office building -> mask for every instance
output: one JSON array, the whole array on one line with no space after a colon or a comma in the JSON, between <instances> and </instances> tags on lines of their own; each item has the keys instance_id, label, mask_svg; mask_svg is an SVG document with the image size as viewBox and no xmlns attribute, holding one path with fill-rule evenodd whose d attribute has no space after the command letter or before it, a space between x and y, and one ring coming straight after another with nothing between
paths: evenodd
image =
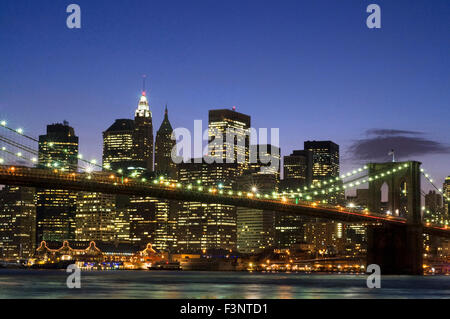
<instances>
[{"instance_id":1,"label":"office building","mask_svg":"<svg viewBox=\"0 0 450 319\"><path fill-rule=\"evenodd\" d=\"M162 174L170 178L176 178L177 172L177 168L175 163L172 158L172 151L175 150L176 142L172 137L173 130L170 122L168 118L168 111L166 105L164 119L156 135L155 142L155 171L158 176ZM176 156L176 152L174 152L174 156Z\"/></svg>"},{"instance_id":2,"label":"office building","mask_svg":"<svg viewBox=\"0 0 450 319\"><path fill-rule=\"evenodd\" d=\"M134 145L133 152L133 158L140 163L139 167L146 169L149 172L153 171L153 154L154 148L152 116L145 90L143 91L138 104L138 107L135 112L133 141Z\"/></svg>"},{"instance_id":3,"label":"office building","mask_svg":"<svg viewBox=\"0 0 450 319\"><path fill-rule=\"evenodd\" d=\"M134 121L129 119L117 119L107 130L103 132L103 167L108 167L115 171L120 171L126 174L135 167L140 164L135 161L133 152L134 146L133 138L135 127Z\"/></svg>"},{"instance_id":4,"label":"office building","mask_svg":"<svg viewBox=\"0 0 450 319\"><path fill-rule=\"evenodd\" d=\"M36 234L38 243L43 240L52 241L75 240L76 193L71 191L58 189L36 189L37 198L36 219L37 225ZM78 139L73 128L65 121L61 124L53 124L47 126L47 134L39 136L39 157L38 167L52 169L59 169L68 172L76 172L78 164Z\"/></svg>"},{"instance_id":5,"label":"office building","mask_svg":"<svg viewBox=\"0 0 450 319\"><path fill-rule=\"evenodd\" d=\"M339 177L339 145L338 145L331 141L305 141L304 144L304 149L312 153L312 182L315 183L323 181L327 181L331 178Z\"/></svg>"},{"instance_id":6,"label":"office building","mask_svg":"<svg viewBox=\"0 0 450 319\"><path fill-rule=\"evenodd\" d=\"M272 174L276 176L277 180L281 179L280 178L281 152L279 147L269 144L256 144L254 145L250 145L250 151L249 170L252 172L256 172L262 174Z\"/></svg>"},{"instance_id":7,"label":"office building","mask_svg":"<svg viewBox=\"0 0 450 319\"><path fill-rule=\"evenodd\" d=\"M215 249L219 249L232 250L236 249L236 207L227 205L217 204L207 204L196 202L186 202L181 205L177 215L177 248L179 252L200 252L204 250ZM190 185L191 190L207 188L220 192L230 191L240 171L239 167L237 163L209 163L209 160L202 159L191 162L185 162L178 165L178 170L179 182L185 185Z\"/></svg>"},{"instance_id":8,"label":"office building","mask_svg":"<svg viewBox=\"0 0 450 319\"><path fill-rule=\"evenodd\" d=\"M237 250L241 253L259 253L265 250L273 250L275 238L275 220L276 212L269 210L263 210L241 207L237 207ZM235 188L238 190L252 192L255 194L270 194L274 191L277 191L278 179L276 174L249 173L242 176L238 177Z\"/></svg>"},{"instance_id":9,"label":"office building","mask_svg":"<svg viewBox=\"0 0 450 319\"><path fill-rule=\"evenodd\" d=\"M88 241L111 242L117 240L116 233L115 217L116 213L116 195L93 192L79 192L77 198L77 209L75 219L76 228L75 235L77 241ZM94 175L105 174L100 172L95 172Z\"/></svg>"},{"instance_id":10,"label":"office building","mask_svg":"<svg viewBox=\"0 0 450 319\"><path fill-rule=\"evenodd\" d=\"M234 110L224 109L219 109L215 110L210 110L209 113L208 136L209 136L208 155L216 160L216 162L231 163L236 162L239 168L240 174L249 167L250 139L250 129L251 123L250 116L240 113Z\"/></svg>"},{"instance_id":11,"label":"office building","mask_svg":"<svg viewBox=\"0 0 450 319\"><path fill-rule=\"evenodd\" d=\"M34 200L35 192L34 188L10 186L5 186L0 192L0 259L5 260L17 260L32 257L35 249L36 214L35 199Z\"/></svg>"},{"instance_id":12,"label":"office building","mask_svg":"<svg viewBox=\"0 0 450 319\"><path fill-rule=\"evenodd\" d=\"M443 194L444 194L443 198L443 202L445 209L446 215L447 221L448 219L450 223L450 176L447 176L445 180L443 186Z\"/></svg>"},{"instance_id":13,"label":"office building","mask_svg":"<svg viewBox=\"0 0 450 319\"><path fill-rule=\"evenodd\" d=\"M442 196L435 191L430 190L428 194L425 194L425 210L423 213L424 221L437 224L445 223L446 219L445 209L442 203Z\"/></svg>"},{"instance_id":14,"label":"office building","mask_svg":"<svg viewBox=\"0 0 450 319\"><path fill-rule=\"evenodd\" d=\"M284 176L282 184L283 189L295 189L310 185L312 181L312 153L307 150L295 150L288 156L284 156L283 161L283 170Z\"/></svg>"}]
</instances>

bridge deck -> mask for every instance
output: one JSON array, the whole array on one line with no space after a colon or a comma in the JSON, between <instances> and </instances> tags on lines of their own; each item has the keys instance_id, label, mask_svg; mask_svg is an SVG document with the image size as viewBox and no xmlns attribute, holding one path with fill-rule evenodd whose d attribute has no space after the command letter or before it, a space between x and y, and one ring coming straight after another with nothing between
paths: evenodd
<instances>
[{"instance_id":1,"label":"bridge deck","mask_svg":"<svg viewBox=\"0 0 450 319\"><path fill-rule=\"evenodd\" d=\"M358 222L369 223L378 222L401 224L406 224L406 219L365 212L352 211L340 207L317 205L313 203L301 202L297 204L289 201L284 201L261 198L223 194L203 192L178 188L173 184L166 186L159 184L155 185L148 182L142 182L114 176L79 173L69 173L56 170L42 169L19 166L12 166L0 165L0 184L51 189L63 189L75 191L81 191L154 197L164 199L191 202L198 202L228 205L281 212L292 213L310 217L335 220L345 222ZM450 229L426 225L423 230L428 233L447 237L450 236Z\"/></svg>"}]
</instances>

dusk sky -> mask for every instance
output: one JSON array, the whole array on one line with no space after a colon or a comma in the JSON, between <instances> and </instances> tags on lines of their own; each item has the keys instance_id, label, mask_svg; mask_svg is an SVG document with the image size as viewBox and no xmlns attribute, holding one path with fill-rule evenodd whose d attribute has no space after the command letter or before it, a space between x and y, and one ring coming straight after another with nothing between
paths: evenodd
<instances>
[{"instance_id":1,"label":"dusk sky","mask_svg":"<svg viewBox=\"0 0 450 319\"><path fill-rule=\"evenodd\" d=\"M419 160L435 179L439 187L450 172L450 0L388 0L253 1L248 0L206 1L195 0L173 1L130 0L126 1L80 0L63 1L1 0L0 5L0 120L7 120L12 127L23 127L26 133L33 136L44 134L46 125L67 120L80 138L80 151L87 158L102 158L102 133L118 118L133 118L142 86L142 74L147 74L147 85L155 130L159 128L163 118L164 106L167 102L172 126L192 129L194 119L202 119L206 129L208 109L237 107L237 111L250 115L253 128L280 128L280 142L283 156L295 149L303 149L304 140L332 140L341 146L342 172L367 162L389 160L388 151L393 148L399 160ZM382 29L368 29L366 25L366 6L376 2L381 8ZM82 29L66 28L66 6L72 3L81 5Z\"/></svg>"}]
</instances>

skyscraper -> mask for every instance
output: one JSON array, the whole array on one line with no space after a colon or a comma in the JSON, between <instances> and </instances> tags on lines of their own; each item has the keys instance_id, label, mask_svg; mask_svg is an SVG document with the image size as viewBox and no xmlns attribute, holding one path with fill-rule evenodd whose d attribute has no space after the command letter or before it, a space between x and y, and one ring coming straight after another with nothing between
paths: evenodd
<instances>
[{"instance_id":1,"label":"skyscraper","mask_svg":"<svg viewBox=\"0 0 450 319\"><path fill-rule=\"evenodd\" d=\"M428 194L425 194L425 209L423 217L426 222L436 223L437 224L445 222L445 210L442 204L442 196L435 191L430 190Z\"/></svg>"},{"instance_id":2,"label":"skyscraper","mask_svg":"<svg viewBox=\"0 0 450 319\"><path fill-rule=\"evenodd\" d=\"M36 209L34 201L35 192L34 188L9 186L5 186L0 192L0 259L18 259L31 257L35 249L36 213Z\"/></svg>"},{"instance_id":3,"label":"skyscraper","mask_svg":"<svg viewBox=\"0 0 450 319\"><path fill-rule=\"evenodd\" d=\"M339 177L340 162L339 161L339 146L331 141L306 141L304 144L304 149L312 153L312 184L318 184ZM305 238L308 243L314 244L316 250L341 250L344 239L344 235L345 224L338 222L321 222L318 220L305 223L304 228ZM332 204L343 204L345 201L345 194L342 190L341 192L315 196L313 199Z\"/></svg>"},{"instance_id":4,"label":"skyscraper","mask_svg":"<svg viewBox=\"0 0 450 319\"><path fill-rule=\"evenodd\" d=\"M79 192L77 199L77 209L75 218L76 230L75 232L77 241L93 241L111 242L119 238L117 237L115 221L116 210L115 206L116 196L111 194L92 192ZM94 172L93 175L105 175L110 174L103 172Z\"/></svg>"},{"instance_id":5,"label":"skyscraper","mask_svg":"<svg viewBox=\"0 0 450 319\"><path fill-rule=\"evenodd\" d=\"M248 168L249 164L250 132L250 127L251 123L250 116L228 109L209 110L209 119L208 132L209 140L208 151L210 156L225 163L228 156L228 162L237 162L241 175L246 168ZM227 134L229 135L227 139Z\"/></svg>"},{"instance_id":6,"label":"skyscraper","mask_svg":"<svg viewBox=\"0 0 450 319\"><path fill-rule=\"evenodd\" d=\"M71 191L54 189L36 189L37 199L36 217L37 225L36 234L38 243L43 240L52 241L56 241L71 240L75 239L75 231L76 193ZM39 136L39 159L38 166L45 168L55 168L62 169L69 172L76 172L78 163L78 138L75 134L74 130L65 120L62 124L53 124L47 126L47 134Z\"/></svg>"},{"instance_id":7,"label":"skyscraper","mask_svg":"<svg viewBox=\"0 0 450 319\"><path fill-rule=\"evenodd\" d=\"M258 253L264 250L274 248L275 224L275 217L276 213L273 211L248 208L241 207L237 207L237 250L242 253ZM237 178L236 189L250 192L265 194L277 191L278 181L276 174L249 173Z\"/></svg>"},{"instance_id":8,"label":"skyscraper","mask_svg":"<svg viewBox=\"0 0 450 319\"><path fill-rule=\"evenodd\" d=\"M170 122L168 118L168 111L166 105L164 119L156 135L155 144L155 171L166 175L171 178L176 178L177 173L177 169L176 165L172 159L172 151L176 145L176 141L172 139L172 134L173 130Z\"/></svg>"},{"instance_id":9,"label":"skyscraper","mask_svg":"<svg viewBox=\"0 0 450 319\"><path fill-rule=\"evenodd\" d=\"M445 195L443 199L446 213L446 217L450 222L450 176L447 176L445 180L443 186L443 194Z\"/></svg>"},{"instance_id":10,"label":"skyscraper","mask_svg":"<svg viewBox=\"0 0 450 319\"><path fill-rule=\"evenodd\" d=\"M186 202L181 205L177 215L177 247L180 252L199 252L205 249L236 249L236 207L227 205L217 204L208 204L197 202ZM233 184L239 174L239 168L237 163L211 163L203 161L195 160L193 162L185 163L180 163L178 166L179 170L178 174L179 180L182 184L189 185L193 188L214 188L220 191L228 191L232 189Z\"/></svg>"},{"instance_id":11,"label":"skyscraper","mask_svg":"<svg viewBox=\"0 0 450 319\"><path fill-rule=\"evenodd\" d=\"M77 170L78 162L78 138L75 134L74 129L70 127L68 122L64 121L61 125L60 123L47 125L47 134L39 136L38 167L45 168L54 168L63 169L67 171L75 172Z\"/></svg>"},{"instance_id":12,"label":"skyscraper","mask_svg":"<svg viewBox=\"0 0 450 319\"><path fill-rule=\"evenodd\" d=\"M280 178L281 152L279 147L274 145L268 144L256 144L254 145L250 145L250 150L249 171L256 172L262 174L272 174L276 176L277 180L281 179Z\"/></svg>"},{"instance_id":13,"label":"skyscraper","mask_svg":"<svg viewBox=\"0 0 450 319\"><path fill-rule=\"evenodd\" d=\"M121 170L126 174L128 169L137 165L136 161L134 159L134 144L133 139L135 127L134 121L129 119L117 119L107 130L103 132L103 167L110 167L113 171Z\"/></svg>"},{"instance_id":14,"label":"skyscraper","mask_svg":"<svg viewBox=\"0 0 450 319\"><path fill-rule=\"evenodd\" d=\"M134 142L133 155L134 159L141 163L141 167L145 168L149 172L153 171L153 135L152 114L150 110L148 101L145 90L143 91L138 104L138 107L135 112L133 142Z\"/></svg>"},{"instance_id":15,"label":"skyscraper","mask_svg":"<svg viewBox=\"0 0 450 319\"><path fill-rule=\"evenodd\" d=\"M319 182L333 178L339 177L339 145L338 145L331 141L305 141L304 144L304 149L312 153L312 182L315 183Z\"/></svg>"},{"instance_id":16,"label":"skyscraper","mask_svg":"<svg viewBox=\"0 0 450 319\"><path fill-rule=\"evenodd\" d=\"M300 187L307 186L311 184L312 176L312 153L307 150L294 150L290 156L284 156L283 170L284 174L284 179L282 185L284 189L290 188L291 189L295 189Z\"/></svg>"}]
</instances>

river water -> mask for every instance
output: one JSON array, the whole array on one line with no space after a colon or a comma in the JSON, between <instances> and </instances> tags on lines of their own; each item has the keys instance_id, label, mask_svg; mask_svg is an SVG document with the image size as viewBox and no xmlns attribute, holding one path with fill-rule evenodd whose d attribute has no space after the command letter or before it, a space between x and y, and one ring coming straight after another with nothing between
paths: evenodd
<instances>
[{"instance_id":1,"label":"river water","mask_svg":"<svg viewBox=\"0 0 450 319\"><path fill-rule=\"evenodd\" d=\"M66 281L68 274L63 270L14 270L2 269L0 273L0 298L162 298L274 298L278 299L319 298L450 298L450 276L426 276L422 277L402 276L381 276L381 289L368 289L366 283L367 275L275 273L219 272L163 271L82 271L81 276L81 289L67 289Z\"/></svg>"}]
</instances>

